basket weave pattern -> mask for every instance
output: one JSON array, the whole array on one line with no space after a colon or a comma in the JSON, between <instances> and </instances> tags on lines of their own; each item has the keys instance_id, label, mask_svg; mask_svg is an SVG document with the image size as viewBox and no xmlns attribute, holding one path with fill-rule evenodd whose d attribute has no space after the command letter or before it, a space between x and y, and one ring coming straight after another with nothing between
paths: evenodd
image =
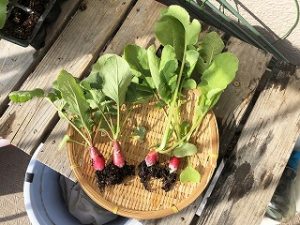
<instances>
[{"instance_id":1,"label":"basket weave pattern","mask_svg":"<svg viewBox=\"0 0 300 225\"><path fill-rule=\"evenodd\" d=\"M189 161L201 174L201 182L197 184L190 183L184 184L177 181L174 187L168 193L161 189L162 185L162 181L155 179L150 182L152 192L145 190L138 176L128 178L123 184L107 187L103 193L98 188L94 171L91 165L88 151L81 146L73 143L68 143L68 154L71 166L74 173L85 192L97 203L103 207L117 214L138 219L151 219L163 217L177 212L192 203L203 191L210 179L215 168L218 154L218 146L219 142L217 124L214 114L211 111L204 119L200 128L190 141L198 147L198 152L195 156L191 157ZM154 108L155 102L144 104L136 105L125 123L120 140L127 163L137 165L143 160L151 147L159 143L164 130L165 115L162 109ZM111 160L112 150L111 143L108 138L99 135L96 139L96 146L104 156L106 160ZM181 116L186 120L192 120L188 117L192 114L195 94L188 95L187 103L184 104ZM137 124L143 126L148 130L144 141L140 141L132 138L132 132ZM82 141L81 137L69 126L68 133L72 138L78 141ZM160 162L167 161L168 157L160 155ZM183 161L182 165L186 167L187 161Z\"/></svg>"}]
</instances>

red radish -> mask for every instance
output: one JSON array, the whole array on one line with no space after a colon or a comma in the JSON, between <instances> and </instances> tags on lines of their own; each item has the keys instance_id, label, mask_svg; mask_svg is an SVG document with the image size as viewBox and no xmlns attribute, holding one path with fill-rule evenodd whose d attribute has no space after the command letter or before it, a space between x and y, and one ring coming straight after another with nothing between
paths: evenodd
<instances>
[{"instance_id":1,"label":"red radish","mask_svg":"<svg viewBox=\"0 0 300 225\"><path fill-rule=\"evenodd\" d=\"M145 162L147 166L148 167L152 166L158 162L158 152L154 151L156 150L151 150L147 155L145 158Z\"/></svg>"},{"instance_id":2,"label":"red radish","mask_svg":"<svg viewBox=\"0 0 300 225\"><path fill-rule=\"evenodd\" d=\"M124 157L122 153L120 143L118 141L114 140L113 143L113 164L118 167L121 168L125 165L125 162Z\"/></svg>"},{"instance_id":3,"label":"red radish","mask_svg":"<svg viewBox=\"0 0 300 225\"><path fill-rule=\"evenodd\" d=\"M97 148L93 146L91 147L90 148L90 156L92 160L92 164L93 166L96 171L100 171L104 170L105 166L105 160L102 154L100 153L99 152Z\"/></svg>"},{"instance_id":4,"label":"red radish","mask_svg":"<svg viewBox=\"0 0 300 225\"><path fill-rule=\"evenodd\" d=\"M170 173L176 172L178 169L181 161L180 158L178 158L174 156L170 158L169 163L169 167Z\"/></svg>"}]
</instances>

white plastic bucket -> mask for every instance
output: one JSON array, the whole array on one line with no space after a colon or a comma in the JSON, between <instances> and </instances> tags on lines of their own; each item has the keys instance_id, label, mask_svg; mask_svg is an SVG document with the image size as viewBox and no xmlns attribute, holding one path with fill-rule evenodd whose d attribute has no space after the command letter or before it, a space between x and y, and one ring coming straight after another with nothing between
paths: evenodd
<instances>
[{"instance_id":1,"label":"white plastic bucket","mask_svg":"<svg viewBox=\"0 0 300 225\"><path fill-rule=\"evenodd\" d=\"M33 225L82 225L79 221L69 213L62 196L59 181L60 174L38 161L36 160L36 156L40 150L38 149L33 156L28 166L25 177L24 186L24 196L25 206L28 216L30 220ZM137 220L119 217L119 218L107 224L108 225L140 225L141 223Z\"/></svg>"}]
</instances>

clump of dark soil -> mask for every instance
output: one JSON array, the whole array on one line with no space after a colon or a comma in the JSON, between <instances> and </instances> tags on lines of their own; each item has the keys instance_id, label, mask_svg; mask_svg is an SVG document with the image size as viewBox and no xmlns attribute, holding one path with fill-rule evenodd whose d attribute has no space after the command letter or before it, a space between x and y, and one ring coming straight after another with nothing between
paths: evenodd
<instances>
[{"instance_id":1,"label":"clump of dark soil","mask_svg":"<svg viewBox=\"0 0 300 225\"><path fill-rule=\"evenodd\" d=\"M39 15L41 15L44 11L46 7L46 6L49 2L49 0L18 0L17 2L21 5L29 8L34 12Z\"/></svg>"},{"instance_id":2,"label":"clump of dark soil","mask_svg":"<svg viewBox=\"0 0 300 225\"><path fill-rule=\"evenodd\" d=\"M97 180L99 188L103 191L106 185L107 186L112 185L121 184L126 177L135 175L135 166L133 165L129 165L125 164L122 168L120 168L116 166L112 163L109 163L105 168L103 171L96 171Z\"/></svg>"},{"instance_id":3,"label":"clump of dark soil","mask_svg":"<svg viewBox=\"0 0 300 225\"><path fill-rule=\"evenodd\" d=\"M165 177L163 177L163 185L162 189L166 191L166 192L170 191L173 186L175 183L177 179L177 174L176 172L170 173L169 170Z\"/></svg>"},{"instance_id":4,"label":"clump of dark soil","mask_svg":"<svg viewBox=\"0 0 300 225\"><path fill-rule=\"evenodd\" d=\"M26 40L30 38L35 27L41 15L42 15L46 8L46 6L49 1L50 0L18 0L18 4L20 5L20 9L17 5L12 9L10 14L3 29L2 30L3 33L8 36L18 38L16 39ZM27 11L25 10L26 8L27 6Z\"/></svg>"},{"instance_id":5,"label":"clump of dark soil","mask_svg":"<svg viewBox=\"0 0 300 225\"><path fill-rule=\"evenodd\" d=\"M144 186L146 190L151 191L151 189L149 183L151 179L151 178L162 179L163 183L163 185L162 189L168 192L172 187L175 183L177 179L177 174L175 173L170 173L169 169L165 166L158 163L148 167L147 166L145 161L142 161L138 166L138 175L140 178L141 182Z\"/></svg>"}]
</instances>

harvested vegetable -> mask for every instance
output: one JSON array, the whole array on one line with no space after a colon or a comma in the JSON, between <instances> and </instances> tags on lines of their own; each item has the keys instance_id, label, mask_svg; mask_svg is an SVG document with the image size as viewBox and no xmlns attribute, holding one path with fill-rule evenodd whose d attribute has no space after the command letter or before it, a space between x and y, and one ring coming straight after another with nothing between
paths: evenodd
<instances>
[{"instance_id":1,"label":"harvested vegetable","mask_svg":"<svg viewBox=\"0 0 300 225\"><path fill-rule=\"evenodd\" d=\"M155 148L151 149L145 159L138 167L141 181L149 191L149 186L147 183L151 177L163 178L163 189L168 191L175 182L177 177L177 172L182 158L193 156L199 151L194 144L190 143L190 139L200 126L204 117L218 101L222 92L234 78L238 67L238 59L230 52L222 53L224 47L224 43L217 33L211 32L207 34L199 40L201 25L197 20L190 20L190 17L186 10L179 6L171 6L162 11L160 19L155 23L155 35L162 45L161 55L157 56L155 48L151 46L147 49L134 45L129 45L125 48L124 57L130 65L132 72L135 76L133 80L135 86L140 87L135 91L138 93L140 101L149 99L150 92L155 97L164 111L166 116L165 123L165 129L159 145ZM188 90L192 90L196 93L196 105L193 111L193 117L192 121L184 121L181 115L182 107L185 101ZM180 178L182 182L200 182L200 173L188 163L187 167L182 172ZM166 154L171 156L167 168L159 166L158 154ZM164 171L159 172L155 170Z\"/></svg>"},{"instance_id":2,"label":"harvested vegetable","mask_svg":"<svg viewBox=\"0 0 300 225\"><path fill-rule=\"evenodd\" d=\"M10 93L9 97L12 102L18 103L22 103L31 100L36 97L40 98L44 98L50 102L54 107L57 111L59 116L70 124L79 134L85 143L81 143L74 140L67 136L62 140L65 142L75 142L81 145L88 146L90 156L92 165L96 172L102 172L105 168L105 161L104 157L94 145L93 140L93 134L92 128L94 124L93 117L91 119L90 115L92 111L86 98L83 90L80 85L77 81L71 74L64 70L62 70L59 74L56 81L54 83L51 91L47 93L43 90L38 88L30 91L17 91Z\"/></svg>"},{"instance_id":3,"label":"harvested vegetable","mask_svg":"<svg viewBox=\"0 0 300 225\"><path fill-rule=\"evenodd\" d=\"M56 109L59 116L67 121L78 133L82 138L84 143L73 140L68 136L63 139L64 142L73 142L81 145L88 146L90 156L92 165L95 170L98 180L99 187L102 191L106 185L120 184L126 176L134 175L135 171L135 166L127 165L118 139L121 132L120 115L121 107L124 102L127 89L132 77L127 62L119 56L111 54L107 54L100 57L89 76L80 82L65 70L61 71L53 85L52 90L48 93L39 88L29 91L18 91L10 93L9 97L12 102L22 103L30 100L36 97L47 99ZM101 153L95 146L95 138L99 132L104 132L112 141L112 161L106 166L104 157Z\"/></svg>"},{"instance_id":4,"label":"harvested vegetable","mask_svg":"<svg viewBox=\"0 0 300 225\"><path fill-rule=\"evenodd\" d=\"M135 166L131 165L127 165L119 139L122 131L121 116L121 108L125 101L127 90L132 78L132 76L129 65L122 57L112 54L105 54L99 58L97 62L94 64L90 75L81 82L82 87L86 90L87 94L90 98L88 100L92 109L99 113L99 118L98 123L96 126L97 131L105 133L111 141L112 149L112 162L109 163L103 171L96 172L99 180L106 180L106 185L118 184L122 182L125 177L135 174Z\"/></svg>"}]
</instances>

